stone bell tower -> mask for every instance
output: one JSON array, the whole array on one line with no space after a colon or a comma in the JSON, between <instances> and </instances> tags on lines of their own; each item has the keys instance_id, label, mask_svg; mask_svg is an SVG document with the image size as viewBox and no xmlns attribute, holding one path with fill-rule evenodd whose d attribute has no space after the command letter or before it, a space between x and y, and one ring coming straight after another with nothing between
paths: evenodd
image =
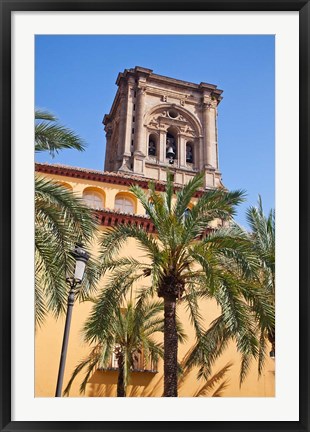
<instances>
[{"instance_id":1,"label":"stone bell tower","mask_svg":"<svg viewBox=\"0 0 310 432\"><path fill-rule=\"evenodd\" d=\"M169 166L174 173L174 181L183 185L198 172L203 171L205 175L205 186L211 188L221 186L221 177L218 162L217 121L217 107L222 98L222 90L217 89L215 85L204 83L196 84L155 74L152 70L137 66L132 69L126 69L118 75L116 82L118 89L109 114L104 116L103 122L105 126L106 136L106 147L105 170L125 172L158 180L166 180L166 171Z\"/></svg>"}]
</instances>

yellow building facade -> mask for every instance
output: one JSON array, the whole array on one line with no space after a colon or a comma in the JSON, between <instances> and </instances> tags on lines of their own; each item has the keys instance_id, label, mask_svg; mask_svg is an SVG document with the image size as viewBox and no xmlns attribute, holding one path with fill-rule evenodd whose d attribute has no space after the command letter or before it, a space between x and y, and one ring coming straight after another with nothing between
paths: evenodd
<instances>
[{"instance_id":1,"label":"yellow building facade","mask_svg":"<svg viewBox=\"0 0 310 432\"><path fill-rule=\"evenodd\" d=\"M147 190L147 180L121 173L113 173L99 172L77 168L43 164L36 164L37 174L56 181L69 188L78 196L83 197L88 203L96 208L95 212L100 221L100 231L105 230L107 226L112 226L118 223L138 223L151 233L153 228L145 214L142 206L129 191L130 184L134 182ZM230 397L274 397L275 373L275 359L267 358L263 374L258 378L257 363L253 361L250 371L241 388L239 384L240 356L232 343L214 366L212 377L220 376L224 368L230 365L227 371L214 387L209 389L204 396L216 395ZM54 397L55 391L64 326L64 316L55 321L54 317L49 317L45 324L36 331L35 380L35 397ZM64 380L65 388L77 363L86 357L90 350L89 345L84 343L81 331L84 323L92 307L92 303L88 302L80 303L76 302L74 306ZM85 394L79 394L79 387L83 379L83 373L79 374L71 387L70 396L75 397L86 396L90 397L109 396L116 396L117 370L97 370L90 379ZM163 365L160 360L156 372L141 369L132 373L130 384L127 391L128 396L140 396L161 397L163 390ZM180 380L179 397L199 396L206 382L197 380L195 369L189 375ZM187 344L179 344L179 362L184 357L188 350L195 342L194 330L189 321L188 314L181 308L178 314L188 337ZM205 317L205 327L220 315L220 311L215 302L205 302L201 309ZM137 249L133 241L129 241L122 251L122 255L143 258ZM165 186L163 181L157 184L159 190ZM94 255L97 248L94 244Z\"/></svg>"},{"instance_id":2,"label":"yellow building facade","mask_svg":"<svg viewBox=\"0 0 310 432\"><path fill-rule=\"evenodd\" d=\"M129 190L131 184L136 184L147 191L150 178L156 182L157 191L164 191L167 166L173 170L176 186L180 188L199 171L205 174L205 192L216 187L223 187L219 170L217 134L217 107L221 100L222 91L213 85L204 83L195 84L156 75L149 69L137 67L120 73L117 79L118 89L110 112L103 120L107 138L105 165L106 172L58 165L36 164L36 174L53 180L65 186L87 203L93 209L99 224L100 232L121 223L137 224L155 235L154 229L142 206ZM257 365L254 360L243 384L239 386L240 356L232 342L224 353L216 362L208 382L197 379L197 370L193 370L187 375L179 378L179 397L213 396L234 397L271 397L275 395L275 360L267 357L262 375L258 378ZM35 356L35 397L54 397L55 391L64 326L64 317L57 320L50 316L44 325L36 331ZM64 380L66 386L77 364L90 353L90 346L84 343L81 331L93 304L88 301L74 305ZM146 366L141 359L132 372L126 396L159 397L163 395L163 365L161 360L156 366ZM116 396L117 370L112 357L110 369L94 371L88 382L85 394L80 395L79 388L83 378L83 373L77 376L70 391L70 397L101 397ZM180 362L195 342L195 334L186 311L180 305L178 314L188 338L186 344L179 344L178 358ZM221 313L214 301L204 301L201 305L205 328ZM143 260L142 252L136 247L134 241L130 239L122 250L123 255ZM97 246L95 240L92 254L96 255ZM104 286L103 278L99 288ZM215 220L213 228L219 223ZM160 339L163 335L155 335Z\"/></svg>"}]
</instances>

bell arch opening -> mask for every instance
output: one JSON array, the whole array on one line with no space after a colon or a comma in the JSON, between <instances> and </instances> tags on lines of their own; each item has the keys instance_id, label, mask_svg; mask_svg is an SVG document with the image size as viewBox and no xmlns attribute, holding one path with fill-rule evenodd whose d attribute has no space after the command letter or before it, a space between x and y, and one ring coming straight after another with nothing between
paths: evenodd
<instances>
[{"instance_id":1,"label":"bell arch opening","mask_svg":"<svg viewBox=\"0 0 310 432\"><path fill-rule=\"evenodd\" d=\"M149 135L148 142L148 156L152 156L156 157L158 154L158 137L156 134L152 133Z\"/></svg>"},{"instance_id":2,"label":"bell arch opening","mask_svg":"<svg viewBox=\"0 0 310 432\"><path fill-rule=\"evenodd\" d=\"M169 152L170 154L171 150L174 154L173 157L173 159L178 159L178 137L177 132L174 127L169 127L171 128L168 128L166 136L166 158L170 158Z\"/></svg>"},{"instance_id":3,"label":"bell arch opening","mask_svg":"<svg viewBox=\"0 0 310 432\"><path fill-rule=\"evenodd\" d=\"M194 157L194 145L192 141L187 141L186 146L186 163L193 164L195 162Z\"/></svg>"}]
</instances>

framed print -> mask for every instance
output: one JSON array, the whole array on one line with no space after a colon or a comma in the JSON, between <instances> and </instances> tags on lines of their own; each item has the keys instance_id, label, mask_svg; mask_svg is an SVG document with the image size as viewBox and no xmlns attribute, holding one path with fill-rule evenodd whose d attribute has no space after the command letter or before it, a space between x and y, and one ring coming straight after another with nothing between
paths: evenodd
<instances>
[{"instance_id":1,"label":"framed print","mask_svg":"<svg viewBox=\"0 0 310 432\"><path fill-rule=\"evenodd\" d=\"M162 2L1 1L2 50L1 181L1 430L125 430L309 430L308 285L308 149L309 1L244 1ZM211 210L207 227L194 236L196 247L188 248L202 269L197 280L191 259L181 268L186 276L156 273L162 248L151 247L155 233L159 242L175 222L188 229L208 193L219 193L231 200L223 209ZM149 305L141 293L148 283L164 303L153 305L159 315L145 324L147 336L139 330L129 348L134 335L119 336L140 306L139 324ZM198 185L181 213L161 230L154 213L159 210L158 195L173 187L168 210L177 209L182 192L196 181ZM273 246L259 256L254 246L256 213L260 207L268 238L273 234ZM135 257L116 261L119 273L113 273L111 243L116 250L119 241L106 239L118 231L131 239L119 252L124 255L135 250ZM135 235L157 255L151 267L131 241ZM168 338L168 319L176 304L180 327L171 321L178 343ZM88 216L95 214L99 241L98 247L89 246L95 218ZM206 245L216 247L217 254L203 261ZM160 283L162 277L172 289L168 294ZM110 269L111 279L99 279L99 275ZM61 192L47 188L52 181ZM54 246L61 237L63 250ZM154 190L148 191L149 180L154 182ZM69 206L63 214L59 202ZM202 287L208 282L212 288L204 292ZM57 129L56 142L49 136ZM198 252L197 240L204 242ZM208 311L201 318L199 309ZM71 233L70 241L62 240Z\"/></svg>"}]
</instances>

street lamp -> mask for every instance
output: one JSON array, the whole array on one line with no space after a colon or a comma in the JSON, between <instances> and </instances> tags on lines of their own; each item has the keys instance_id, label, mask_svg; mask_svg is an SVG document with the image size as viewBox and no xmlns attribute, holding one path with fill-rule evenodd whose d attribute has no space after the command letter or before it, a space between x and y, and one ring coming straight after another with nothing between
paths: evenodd
<instances>
[{"instance_id":1,"label":"street lamp","mask_svg":"<svg viewBox=\"0 0 310 432\"><path fill-rule=\"evenodd\" d=\"M68 344L71 321L72 315L72 311L74 303L75 289L77 285L81 283L83 278L86 264L89 258L88 253L83 249L82 245L77 243L74 250L70 254L74 257L75 261L75 267L74 276L66 276L66 281L69 285L70 289L68 297L67 310L64 333L62 346L60 360L57 383L56 392L55 397L61 397L62 393L62 387L66 360Z\"/></svg>"}]
</instances>

